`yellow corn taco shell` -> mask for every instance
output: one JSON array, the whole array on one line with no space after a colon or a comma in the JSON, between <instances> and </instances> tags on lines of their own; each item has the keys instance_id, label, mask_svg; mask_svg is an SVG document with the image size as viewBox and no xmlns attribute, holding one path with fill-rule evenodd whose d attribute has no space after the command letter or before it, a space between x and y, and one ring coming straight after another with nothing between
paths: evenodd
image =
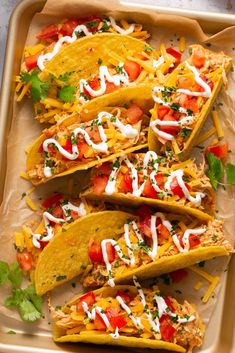
<instances>
[{"instance_id":1,"label":"yellow corn taco shell","mask_svg":"<svg viewBox=\"0 0 235 353\"><path fill-rule=\"evenodd\" d=\"M90 241L93 238L99 241L106 237L109 234L119 234L122 230L128 214L124 212L116 211L104 211L94 214L90 214L79 219L72 223L71 225L65 226L65 231L54 237L39 256L35 271L35 287L38 295L42 295L57 286L81 274L89 263L87 248ZM129 215L129 219L133 216Z\"/></svg>"},{"instance_id":2,"label":"yellow corn taco shell","mask_svg":"<svg viewBox=\"0 0 235 353\"><path fill-rule=\"evenodd\" d=\"M144 84L140 84L142 85L123 88L106 96L95 99L88 103L81 113L79 119L83 122L96 118L99 112L117 107L122 107L126 104L135 103L147 114L149 110L153 105L151 97L151 92L152 86ZM36 185L47 182L51 179L71 174L79 170L85 170L121 156L121 155L140 150L147 147L147 142L146 144L134 145L134 146L110 155L99 159L95 158L91 161L87 162L74 162L73 166L67 170L58 174L52 175L52 177L39 179L35 178L30 178L33 184ZM27 148L26 170L29 171L42 162L42 154L40 151L40 147L43 141L47 138L44 132L36 139L34 143ZM75 112L74 114L63 119L60 123L60 125L65 127L74 124L72 123L78 122L78 116ZM54 129L53 125L49 130Z\"/></svg>"},{"instance_id":3,"label":"yellow corn taco shell","mask_svg":"<svg viewBox=\"0 0 235 353\"><path fill-rule=\"evenodd\" d=\"M183 149L179 151L174 151L177 156L182 160L186 158L193 147L193 146L197 144L197 139L200 132L205 122L217 96L220 90L226 73L228 73L232 66L232 62L230 58L221 53L224 57L226 59L224 65L219 68L215 70L215 75L213 79L214 85L213 93L211 97L206 101L202 108L199 116L193 129L191 134L185 143ZM181 69L185 67L185 62L182 62L168 77L164 85L166 87L175 87L178 74L180 73ZM160 151L162 145L157 139L156 135L150 127L148 137L148 145L150 150L156 151ZM193 45L192 48L202 48L200 45ZM155 120L155 117L152 117L151 121ZM207 50L203 48L205 52Z\"/></svg>"},{"instance_id":4,"label":"yellow corn taco shell","mask_svg":"<svg viewBox=\"0 0 235 353\"><path fill-rule=\"evenodd\" d=\"M195 217L202 220L211 220L212 216L209 214L198 209L189 207L187 206L181 205L177 202L169 202L157 199L153 199L145 197L138 197L128 194L129 195L114 193L111 195L102 194L100 195L95 194L91 189L89 189L83 193L82 196L88 199L93 200L101 200L112 203L116 204L123 205L138 207L144 204L160 210L167 211L173 213L185 214L186 213Z\"/></svg>"},{"instance_id":5,"label":"yellow corn taco shell","mask_svg":"<svg viewBox=\"0 0 235 353\"><path fill-rule=\"evenodd\" d=\"M162 349L171 351L180 352L186 352L185 348L177 344L172 343L160 340L149 339L133 337L128 336L120 335L118 339L112 338L109 334L105 333L97 333L93 330L84 332L82 334L78 334L62 335L59 328L56 325L56 319L53 326L53 338L55 342L63 343L64 342L74 342L89 343L103 345L112 345L136 348ZM124 291L128 288L128 292L132 295L136 295L137 291L136 287L128 285L123 286L118 285L114 288L108 287L104 287L94 291L95 296L101 295L104 297L115 296L118 290ZM65 306L65 307L61 309L66 311L66 306L70 306L77 302L83 293L75 298Z\"/></svg>"},{"instance_id":6,"label":"yellow corn taco shell","mask_svg":"<svg viewBox=\"0 0 235 353\"><path fill-rule=\"evenodd\" d=\"M95 214L86 216L67 227L65 231L51 240L39 257L35 273L35 286L37 294L41 295L59 285L84 272L87 267L91 264L88 253L88 246L91 241L100 242L105 239L110 238L117 237L123 233L124 224L127 219L133 219L134 216L128 213L119 211L105 211ZM206 247L201 247L191 250L186 253L180 253L172 256L162 257L148 264L132 269L128 269L120 275L114 277L115 283L126 283L135 275L141 279L154 277L174 270L190 266L196 262L210 259L217 256L227 256L228 252L224 246L208 246Z\"/></svg>"},{"instance_id":7,"label":"yellow corn taco shell","mask_svg":"<svg viewBox=\"0 0 235 353\"><path fill-rule=\"evenodd\" d=\"M121 59L121 62L124 62L127 55L132 55L134 52L143 51L146 46L146 43L132 37L118 34L104 33L105 34L100 34L90 37L85 37L61 49L57 55L46 65L46 67L41 74L41 79L46 79L50 73L58 77L66 72L71 73L67 83L77 87L79 84L79 80L83 78L89 78L97 69L99 67L98 63L99 57L102 61L102 65L108 65L113 53Z\"/></svg>"}]
</instances>

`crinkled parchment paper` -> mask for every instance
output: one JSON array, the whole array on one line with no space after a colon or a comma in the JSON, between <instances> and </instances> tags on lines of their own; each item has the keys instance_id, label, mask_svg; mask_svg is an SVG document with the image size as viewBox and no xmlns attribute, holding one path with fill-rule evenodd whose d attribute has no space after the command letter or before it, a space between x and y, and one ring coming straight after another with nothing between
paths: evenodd
<instances>
[{"instance_id":1,"label":"crinkled parchment paper","mask_svg":"<svg viewBox=\"0 0 235 353\"><path fill-rule=\"evenodd\" d=\"M124 18L144 25L151 34L150 43L156 48L162 41L167 46L174 46L177 50L178 38L182 35L186 37L187 44L209 42L211 50L223 50L235 59L234 41L235 35L235 27L229 28L209 38L202 30L196 21L176 16L160 15L152 12L129 9L109 0L87 2L83 0L78 1L74 0L67 1L63 0L48 0L42 12L34 17L30 26L26 43L26 47L35 44L35 35L44 25L56 22L61 18L86 16L92 14L110 14L117 18ZM0 234L0 259L10 262L15 261L15 253L13 245L13 232L19 230L21 225L34 217L33 213L27 206L21 196L25 192L30 189L32 185L19 177L20 171L25 170L25 147L35 139L43 128L39 123L34 120L31 102L26 99L19 104L15 104L12 124L8 140L7 159L7 171L3 201L0 210L1 225ZM196 304L204 322L208 322L215 306L220 285L216 288L216 292L206 305L202 303L201 298L208 287L208 283L189 270L188 276L176 286L166 286L166 290L171 292L180 299L186 298ZM217 100L217 110L221 119L226 138L229 142L232 152L230 161L234 162L235 144L235 78L232 71L229 75L228 89L221 92ZM225 221L224 231L230 240L234 242L233 232L235 225L234 213L235 207L234 189L230 187L225 190L221 188L218 193L217 202L218 211L217 216ZM64 178L57 178L37 188L33 194L33 199L39 203L39 198L44 197L55 191L68 192L68 181L74 180L75 192L78 193L84 174L77 173ZM55 290L53 296L53 303L63 304L66 300L70 300L81 288L78 283L75 289L69 284ZM228 259L220 258L208 262L205 268L214 275L222 275L228 263ZM17 313L7 309L3 305L3 301L8 291L8 288L1 289L0 298L0 314L19 320ZM51 331L47 323L49 319L47 318L33 325L28 329L37 331L42 330ZM193 290L193 284L200 279L204 285L199 291ZM205 129L211 127L212 123L209 116ZM200 150L196 148L196 152L200 157ZM185 56L189 55L186 49Z\"/></svg>"}]
</instances>

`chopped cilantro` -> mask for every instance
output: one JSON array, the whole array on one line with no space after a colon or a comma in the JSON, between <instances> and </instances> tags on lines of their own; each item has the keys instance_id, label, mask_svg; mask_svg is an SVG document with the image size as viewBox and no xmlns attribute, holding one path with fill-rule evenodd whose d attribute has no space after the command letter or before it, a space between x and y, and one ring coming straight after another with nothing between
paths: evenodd
<instances>
[{"instance_id":1,"label":"chopped cilantro","mask_svg":"<svg viewBox=\"0 0 235 353\"><path fill-rule=\"evenodd\" d=\"M182 128L181 133L182 138L185 139L190 135L191 131L191 130L186 128Z\"/></svg>"},{"instance_id":2,"label":"chopped cilantro","mask_svg":"<svg viewBox=\"0 0 235 353\"><path fill-rule=\"evenodd\" d=\"M65 275L58 275L56 278L57 283L59 281L61 281L67 278L67 276Z\"/></svg>"},{"instance_id":3,"label":"chopped cilantro","mask_svg":"<svg viewBox=\"0 0 235 353\"><path fill-rule=\"evenodd\" d=\"M103 61L102 60L100 57L98 60L98 65L101 65Z\"/></svg>"},{"instance_id":4,"label":"chopped cilantro","mask_svg":"<svg viewBox=\"0 0 235 353\"><path fill-rule=\"evenodd\" d=\"M221 160L211 153L208 153L207 156L208 166L209 164L209 169L207 172L207 174L211 182L213 188L216 189L218 188L218 183L220 182L224 175L224 171Z\"/></svg>"},{"instance_id":5,"label":"chopped cilantro","mask_svg":"<svg viewBox=\"0 0 235 353\"><path fill-rule=\"evenodd\" d=\"M38 72L37 70L33 70L31 74L27 72L23 72L20 77L20 80L25 83L31 83L31 86L30 91L33 102L35 103L41 100L42 99L46 98L48 94L49 84L45 82L41 81L41 80L38 76Z\"/></svg>"},{"instance_id":6,"label":"chopped cilantro","mask_svg":"<svg viewBox=\"0 0 235 353\"><path fill-rule=\"evenodd\" d=\"M58 97L63 101L66 103L72 102L76 100L75 99L76 87L68 85L61 88L61 89L58 93Z\"/></svg>"},{"instance_id":7,"label":"chopped cilantro","mask_svg":"<svg viewBox=\"0 0 235 353\"><path fill-rule=\"evenodd\" d=\"M173 110L177 112L179 111L180 107L181 106L177 103L172 103L170 106L172 110Z\"/></svg>"},{"instance_id":8,"label":"chopped cilantro","mask_svg":"<svg viewBox=\"0 0 235 353\"><path fill-rule=\"evenodd\" d=\"M154 50L152 48L146 45L145 44L144 51L147 52L151 52Z\"/></svg>"},{"instance_id":9,"label":"chopped cilantro","mask_svg":"<svg viewBox=\"0 0 235 353\"><path fill-rule=\"evenodd\" d=\"M73 71L69 72L65 72L64 74L59 75L58 80L62 81L63 82L67 82L68 81L70 76L71 76L72 72L73 73L75 72Z\"/></svg>"},{"instance_id":10,"label":"chopped cilantro","mask_svg":"<svg viewBox=\"0 0 235 353\"><path fill-rule=\"evenodd\" d=\"M125 75L125 73L123 69L123 67L118 65L116 68L116 72L119 74Z\"/></svg>"},{"instance_id":11,"label":"chopped cilantro","mask_svg":"<svg viewBox=\"0 0 235 353\"><path fill-rule=\"evenodd\" d=\"M100 30L101 32L105 32L109 30L110 26L107 22L104 22L102 28Z\"/></svg>"},{"instance_id":12,"label":"chopped cilantro","mask_svg":"<svg viewBox=\"0 0 235 353\"><path fill-rule=\"evenodd\" d=\"M7 334L15 334L17 333L13 330L9 330L8 332L7 330Z\"/></svg>"},{"instance_id":13,"label":"chopped cilantro","mask_svg":"<svg viewBox=\"0 0 235 353\"><path fill-rule=\"evenodd\" d=\"M191 49L193 48L190 48L188 49L189 55L192 55L193 50Z\"/></svg>"},{"instance_id":14,"label":"chopped cilantro","mask_svg":"<svg viewBox=\"0 0 235 353\"><path fill-rule=\"evenodd\" d=\"M197 265L199 266L197 267L204 267L205 263L205 261L201 261L200 262L199 261Z\"/></svg>"},{"instance_id":15,"label":"chopped cilantro","mask_svg":"<svg viewBox=\"0 0 235 353\"><path fill-rule=\"evenodd\" d=\"M235 165L231 164L232 163L227 163L226 168L227 179L228 183L234 185L235 183Z\"/></svg>"},{"instance_id":16,"label":"chopped cilantro","mask_svg":"<svg viewBox=\"0 0 235 353\"><path fill-rule=\"evenodd\" d=\"M85 25L91 28L98 26L96 25L98 24L96 20L92 21L85 22Z\"/></svg>"}]
</instances>

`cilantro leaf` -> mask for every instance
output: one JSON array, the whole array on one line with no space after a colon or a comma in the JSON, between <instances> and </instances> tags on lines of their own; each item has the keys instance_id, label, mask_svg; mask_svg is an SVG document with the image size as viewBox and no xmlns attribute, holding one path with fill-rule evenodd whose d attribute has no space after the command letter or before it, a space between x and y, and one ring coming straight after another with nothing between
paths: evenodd
<instances>
[{"instance_id":1,"label":"cilantro leaf","mask_svg":"<svg viewBox=\"0 0 235 353\"><path fill-rule=\"evenodd\" d=\"M13 288L12 293L12 295L7 298L6 299L4 303L6 307L14 308L18 309L20 315L22 319L22 320L27 321L33 322L41 318L42 314L41 312L42 300L39 296L36 295L33 285L30 285L24 289L18 288Z\"/></svg>"},{"instance_id":2,"label":"cilantro leaf","mask_svg":"<svg viewBox=\"0 0 235 353\"><path fill-rule=\"evenodd\" d=\"M234 185L235 185L235 165L231 164L232 163L227 163L226 168L227 180L229 184Z\"/></svg>"},{"instance_id":3,"label":"cilantro leaf","mask_svg":"<svg viewBox=\"0 0 235 353\"><path fill-rule=\"evenodd\" d=\"M207 174L211 182L213 188L216 189L218 188L218 184L221 179L222 179L224 175L224 171L223 166L221 160L211 153L208 153L207 155L207 159L209 167Z\"/></svg>"},{"instance_id":4,"label":"cilantro leaf","mask_svg":"<svg viewBox=\"0 0 235 353\"><path fill-rule=\"evenodd\" d=\"M10 269L8 277L9 281L12 283L13 287L20 287L22 280L23 272L19 266L20 265L16 262L12 264L9 269Z\"/></svg>"},{"instance_id":5,"label":"cilantro leaf","mask_svg":"<svg viewBox=\"0 0 235 353\"><path fill-rule=\"evenodd\" d=\"M69 79L72 73L74 73L74 71L70 71L72 72L65 72L64 74L60 74L58 78L58 80L62 81L63 82L67 82Z\"/></svg>"},{"instance_id":6,"label":"cilantro leaf","mask_svg":"<svg viewBox=\"0 0 235 353\"><path fill-rule=\"evenodd\" d=\"M64 86L58 93L58 97L63 101L66 103L72 102L76 100L75 99L76 87L68 85L66 86Z\"/></svg>"},{"instance_id":7,"label":"cilantro leaf","mask_svg":"<svg viewBox=\"0 0 235 353\"><path fill-rule=\"evenodd\" d=\"M33 70L31 74L27 72L23 72L21 75L20 80L25 83L31 83L31 87L30 91L33 102L34 104L42 99L46 98L48 94L49 84L45 82L41 81L41 80L38 76L38 70Z\"/></svg>"},{"instance_id":8,"label":"cilantro leaf","mask_svg":"<svg viewBox=\"0 0 235 353\"><path fill-rule=\"evenodd\" d=\"M0 261L0 285L2 285L6 283L7 283L8 279L9 271L9 267L7 263L3 261Z\"/></svg>"}]
</instances>

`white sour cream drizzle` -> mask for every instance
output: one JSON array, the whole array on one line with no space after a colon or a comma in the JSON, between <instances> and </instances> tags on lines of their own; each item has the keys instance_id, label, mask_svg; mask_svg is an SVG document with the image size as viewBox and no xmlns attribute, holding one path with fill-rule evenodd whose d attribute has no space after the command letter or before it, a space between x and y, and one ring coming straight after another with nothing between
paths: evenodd
<instances>
[{"instance_id":1,"label":"white sour cream drizzle","mask_svg":"<svg viewBox=\"0 0 235 353\"><path fill-rule=\"evenodd\" d=\"M154 321L152 315L146 302L145 296L140 284L137 280L137 276L133 276L133 282L137 289L142 303L144 308L144 311L147 317L147 319L150 325L152 330L157 333L160 333L160 325L159 320L156 316L156 318Z\"/></svg>"},{"instance_id":2,"label":"white sour cream drizzle","mask_svg":"<svg viewBox=\"0 0 235 353\"><path fill-rule=\"evenodd\" d=\"M107 316L104 312L104 311L101 307L97 306L95 306L90 312L88 306L86 302L83 302L81 303L84 311L87 315L88 318L93 321L96 319L96 315L98 312L100 316L104 322L108 330L110 327L111 326Z\"/></svg>"},{"instance_id":3,"label":"white sour cream drizzle","mask_svg":"<svg viewBox=\"0 0 235 353\"><path fill-rule=\"evenodd\" d=\"M184 247L182 247L178 238L176 234L173 235L172 238L176 246L180 252L188 252L190 248L190 238L189 238L191 234L194 235L200 235L207 231L206 230L205 228L200 228L202 229L187 229L184 233L182 238L183 246Z\"/></svg>"},{"instance_id":4,"label":"white sour cream drizzle","mask_svg":"<svg viewBox=\"0 0 235 353\"><path fill-rule=\"evenodd\" d=\"M77 33L82 33L82 32L87 36L91 36L94 34L93 33L89 31L88 27L83 24L84 25L78 25L74 30L72 34L72 36L64 36L59 39L56 43L52 51L52 52L44 54L45 55L40 55L37 61L37 65L41 71L45 69L44 61L49 62L60 50L63 44L66 43L70 44L77 40ZM135 28L135 24L131 24L127 30L124 29L117 25L114 18L110 17L109 16L109 21L106 21L109 26L110 24L119 33L123 35L127 35L133 32ZM98 33L102 33L102 31L98 31Z\"/></svg>"},{"instance_id":5,"label":"white sour cream drizzle","mask_svg":"<svg viewBox=\"0 0 235 353\"><path fill-rule=\"evenodd\" d=\"M169 175L167 181L165 184L165 189L169 192L171 192L171 188L170 185L174 178L176 178L179 185L187 200L188 200L193 203L197 206L200 206L201 202L201 199L205 197L205 194L201 192L197 192L195 197L191 196L183 180L183 171L180 169L179 168L178 170L171 172L170 177Z\"/></svg>"},{"instance_id":6,"label":"white sour cream drizzle","mask_svg":"<svg viewBox=\"0 0 235 353\"><path fill-rule=\"evenodd\" d=\"M164 62L164 57L162 56L160 56L158 60L153 59L153 66L155 69L159 68L163 63L164 65L165 60Z\"/></svg>"},{"instance_id":7,"label":"white sour cream drizzle","mask_svg":"<svg viewBox=\"0 0 235 353\"><path fill-rule=\"evenodd\" d=\"M135 318L132 313L130 308L126 305L124 301L120 296L116 296L116 299L124 310L125 310L128 315L129 319L130 318L137 329L143 329L144 327L141 322L141 319L139 318Z\"/></svg>"},{"instance_id":8,"label":"white sour cream drizzle","mask_svg":"<svg viewBox=\"0 0 235 353\"><path fill-rule=\"evenodd\" d=\"M32 233L31 232L33 245L37 248L41 247L39 240L42 242L47 242L51 240L53 238L54 234L53 228L51 226L50 221L59 224L67 222L71 220L70 210L71 211L73 211L77 213L80 217L86 215L86 210L84 205L82 202L78 207L69 202L61 206L65 216L65 220L64 218L57 218L48 212L47 211L43 213L43 220L47 233L46 237L41 234Z\"/></svg>"},{"instance_id":9,"label":"white sour cream drizzle","mask_svg":"<svg viewBox=\"0 0 235 353\"><path fill-rule=\"evenodd\" d=\"M178 121L165 121L158 119L151 121L150 126L155 133L159 136L167 140L171 140L175 137L170 134L160 130L155 125L164 126L180 126L185 123L189 122L195 117L189 113L187 109L179 107L179 112L185 115L185 117ZM183 93L187 95L200 97L198 96L209 98L212 94L210 86L200 77L200 74L194 66L192 66L186 62L186 66L193 72L196 83L204 89L204 92L194 92L187 89L177 89L176 92ZM156 92L161 92L166 89L162 86L157 86L153 88L153 92L152 96L154 101L159 105L171 108L171 104L164 101L160 98L155 95Z\"/></svg>"},{"instance_id":10,"label":"white sour cream drizzle","mask_svg":"<svg viewBox=\"0 0 235 353\"><path fill-rule=\"evenodd\" d=\"M172 172L168 177L163 190L159 187L155 179L158 169L158 157L156 153L152 151L148 151L145 155L143 162L143 175L146 180L138 188L138 173L135 167L126 156L118 159L120 160L113 160L113 169L109 177L105 190L106 195L112 195L115 191L117 179L117 176L123 162L124 162L131 171L133 195L139 197L143 192L148 175L148 167L151 160L153 164L153 170L149 175L152 185L156 192L166 195L168 193L172 194L171 190L170 185L174 177L176 177L179 185L181 188L183 193L187 200L191 202L196 204L196 206L200 206L201 202L201 199L205 197L205 193L197 192L195 197L191 196L183 180L183 171L180 169ZM117 161L119 162L117 167L115 167Z\"/></svg>"},{"instance_id":11,"label":"white sour cream drizzle","mask_svg":"<svg viewBox=\"0 0 235 353\"><path fill-rule=\"evenodd\" d=\"M121 68L121 73L119 74L112 75L110 74L107 66L100 66L99 69L99 73L98 78L100 85L100 89L96 90L92 89L87 80L83 79L80 80L80 94L85 92L84 91L84 87L92 97L97 97L103 95L105 92L107 87L106 82L107 81L114 84L116 86L120 86L121 84L128 85L129 83L129 78L127 73L123 67L124 63L119 63L117 67ZM86 99L81 94L79 98L79 99L82 103L86 103Z\"/></svg>"},{"instance_id":12,"label":"white sour cream drizzle","mask_svg":"<svg viewBox=\"0 0 235 353\"><path fill-rule=\"evenodd\" d=\"M76 160L79 154L79 150L77 144L78 143L72 143L76 138L78 134L82 134L87 144L95 150L104 153L108 153L108 149L107 138L105 131L102 125L102 120L104 117L110 120L112 123L120 132L125 138L131 139L135 138L138 134L138 130L134 128L129 124L125 125L118 119L118 117L111 114L107 112L99 112L97 119L93 120L98 128L99 134L102 142L97 144L92 141L87 131L81 127L74 129L72 133L71 133L72 153L71 153L66 150L60 145L58 141L52 138L46 139L43 143L43 151L46 152L46 155L44 167L44 176L47 178L52 176L52 169L47 165L50 160L48 155L49 151L48 145L53 144L57 147L60 154L70 160Z\"/></svg>"},{"instance_id":13,"label":"white sour cream drizzle","mask_svg":"<svg viewBox=\"0 0 235 353\"><path fill-rule=\"evenodd\" d=\"M154 300L155 300L157 304L158 310L159 319L161 318L163 314L165 314L175 318L177 322L181 324L194 321L195 320L195 316L194 315L190 316L187 318L181 318L177 315L176 314L171 312L164 299L161 295L155 294L154 296Z\"/></svg>"}]
</instances>

